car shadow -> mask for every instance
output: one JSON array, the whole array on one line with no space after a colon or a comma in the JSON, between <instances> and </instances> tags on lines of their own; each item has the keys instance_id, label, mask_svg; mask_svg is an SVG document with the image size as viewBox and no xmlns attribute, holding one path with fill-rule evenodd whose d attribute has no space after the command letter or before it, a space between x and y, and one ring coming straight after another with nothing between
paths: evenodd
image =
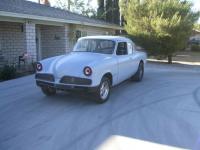
<instances>
[{"instance_id":1,"label":"car shadow","mask_svg":"<svg viewBox=\"0 0 200 150\"><path fill-rule=\"evenodd\" d=\"M117 95L124 92L125 91L127 91L133 88L137 88L138 86L142 86L144 85L146 81L150 80L151 77L145 76L141 82L132 81L131 79L128 79L124 81L119 84L112 87L111 90L110 97L106 103L100 104L95 101L94 94L92 93L80 91L57 91L57 94L53 96L47 96L43 99L48 99L48 101L55 101L64 103L68 104L72 104L87 103L87 105L104 105L109 104L114 102L116 100L112 97L115 95Z\"/></svg>"},{"instance_id":2,"label":"car shadow","mask_svg":"<svg viewBox=\"0 0 200 150\"><path fill-rule=\"evenodd\" d=\"M108 101L102 104L97 103L94 98L94 94L92 93L80 91L70 91L72 92L66 91L57 91L57 94L53 96L49 97L47 97L49 101L54 101L70 103L86 103L90 105L102 105L107 103L112 102L112 96L120 92L117 91L121 91L122 92L127 90L133 87L135 83L135 86L138 86L136 85L143 82L134 82L129 79L127 80L126 80L117 85L112 87L111 90L110 97ZM148 78L144 78L144 80L148 80Z\"/></svg>"},{"instance_id":3,"label":"car shadow","mask_svg":"<svg viewBox=\"0 0 200 150\"><path fill-rule=\"evenodd\" d=\"M80 104L87 103L87 105L95 105L95 101L92 99L92 95L91 95L87 93L76 91L77 92L73 91L72 92L64 91L57 91L57 94L53 96L49 97L47 97L49 101L54 101L71 104Z\"/></svg>"}]
</instances>

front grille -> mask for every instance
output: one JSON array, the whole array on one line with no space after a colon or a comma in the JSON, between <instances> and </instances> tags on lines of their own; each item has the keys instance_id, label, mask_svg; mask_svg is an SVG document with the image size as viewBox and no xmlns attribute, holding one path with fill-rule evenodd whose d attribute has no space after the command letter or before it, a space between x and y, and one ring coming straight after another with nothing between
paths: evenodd
<instances>
[{"instance_id":1,"label":"front grille","mask_svg":"<svg viewBox=\"0 0 200 150\"><path fill-rule=\"evenodd\" d=\"M65 76L61 78L60 83L69 84L85 85L91 85L92 84L92 80L90 79L81 78L77 77Z\"/></svg>"},{"instance_id":2,"label":"front grille","mask_svg":"<svg viewBox=\"0 0 200 150\"><path fill-rule=\"evenodd\" d=\"M36 73L35 78L41 80L50 81L54 82L55 80L53 75L51 74L41 73L43 74L37 74Z\"/></svg>"}]
</instances>

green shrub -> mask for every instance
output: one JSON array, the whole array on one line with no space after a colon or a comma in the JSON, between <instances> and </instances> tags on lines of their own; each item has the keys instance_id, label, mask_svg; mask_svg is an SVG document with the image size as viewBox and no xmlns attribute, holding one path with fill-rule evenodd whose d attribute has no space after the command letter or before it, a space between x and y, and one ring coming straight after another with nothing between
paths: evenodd
<instances>
[{"instance_id":1,"label":"green shrub","mask_svg":"<svg viewBox=\"0 0 200 150\"><path fill-rule=\"evenodd\" d=\"M15 67L6 65L0 70L0 80L7 80L12 79L16 77L16 71Z\"/></svg>"},{"instance_id":2,"label":"green shrub","mask_svg":"<svg viewBox=\"0 0 200 150\"><path fill-rule=\"evenodd\" d=\"M200 52L200 45L193 44L192 46L191 44L191 51Z\"/></svg>"}]
</instances>

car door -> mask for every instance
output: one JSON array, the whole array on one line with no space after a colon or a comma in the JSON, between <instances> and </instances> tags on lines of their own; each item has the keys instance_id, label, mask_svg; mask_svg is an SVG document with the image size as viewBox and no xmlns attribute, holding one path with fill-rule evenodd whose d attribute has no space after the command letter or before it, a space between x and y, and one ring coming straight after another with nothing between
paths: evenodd
<instances>
[{"instance_id":1,"label":"car door","mask_svg":"<svg viewBox=\"0 0 200 150\"><path fill-rule=\"evenodd\" d=\"M118 44L116 52L118 67L118 83L123 81L130 77L131 76L131 72L132 72L130 69L132 61L131 62L131 58L132 60L131 55L128 54L128 51L127 42L118 42Z\"/></svg>"},{"instance_id":2,"label":"car door","mask_svg":"<svg viewBox=\"0 0 200 150\"><path fill-rule=\"evenodd\" d=\"M131 76L135 74L138 68L138 64L139 64L137 55L136 51L135 44L131 42L128 42L127 45L128 50L128 54L130 58L130 65L129 63L130 67L130 72Z\"/></svg>"}]
</instances>

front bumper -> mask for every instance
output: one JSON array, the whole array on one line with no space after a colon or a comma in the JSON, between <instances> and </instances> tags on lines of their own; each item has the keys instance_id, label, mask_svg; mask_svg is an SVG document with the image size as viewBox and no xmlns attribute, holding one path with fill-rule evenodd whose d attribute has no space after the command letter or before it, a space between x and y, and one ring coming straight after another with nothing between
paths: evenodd
<instances>
[{"instance_id":1,"label":"front bumper","mask_svg":"<svg viewBox=\"0 0 200 150\"><path fill-rule=\"evenodd\" d=\"M91 79L75 77L73 76L64 76L60 79L55 79L55 78L52 74L42 73L36 73L35 75L36 83L38 86L43 87L51 87L60 90L80 90L89 91L93 91L97 90L98 86L96 87L92 87L92 81Z\"/></svg>"},{"instance_id":2,"label":"front bumper","mask_svg":"<svg viewBox=\"0 0 200 150\"><path fill-rule=\"evenodd\" d=\"M58 83L50 82L46 81L36 80L36 82L37 86L42 87L49 87L54 88L58 90L62 90L66 91L70 90L77 91L94 92L97 90L98 86L96 87L88 87L76 85L70 85Z\"/></svg>"}]
</instances>

